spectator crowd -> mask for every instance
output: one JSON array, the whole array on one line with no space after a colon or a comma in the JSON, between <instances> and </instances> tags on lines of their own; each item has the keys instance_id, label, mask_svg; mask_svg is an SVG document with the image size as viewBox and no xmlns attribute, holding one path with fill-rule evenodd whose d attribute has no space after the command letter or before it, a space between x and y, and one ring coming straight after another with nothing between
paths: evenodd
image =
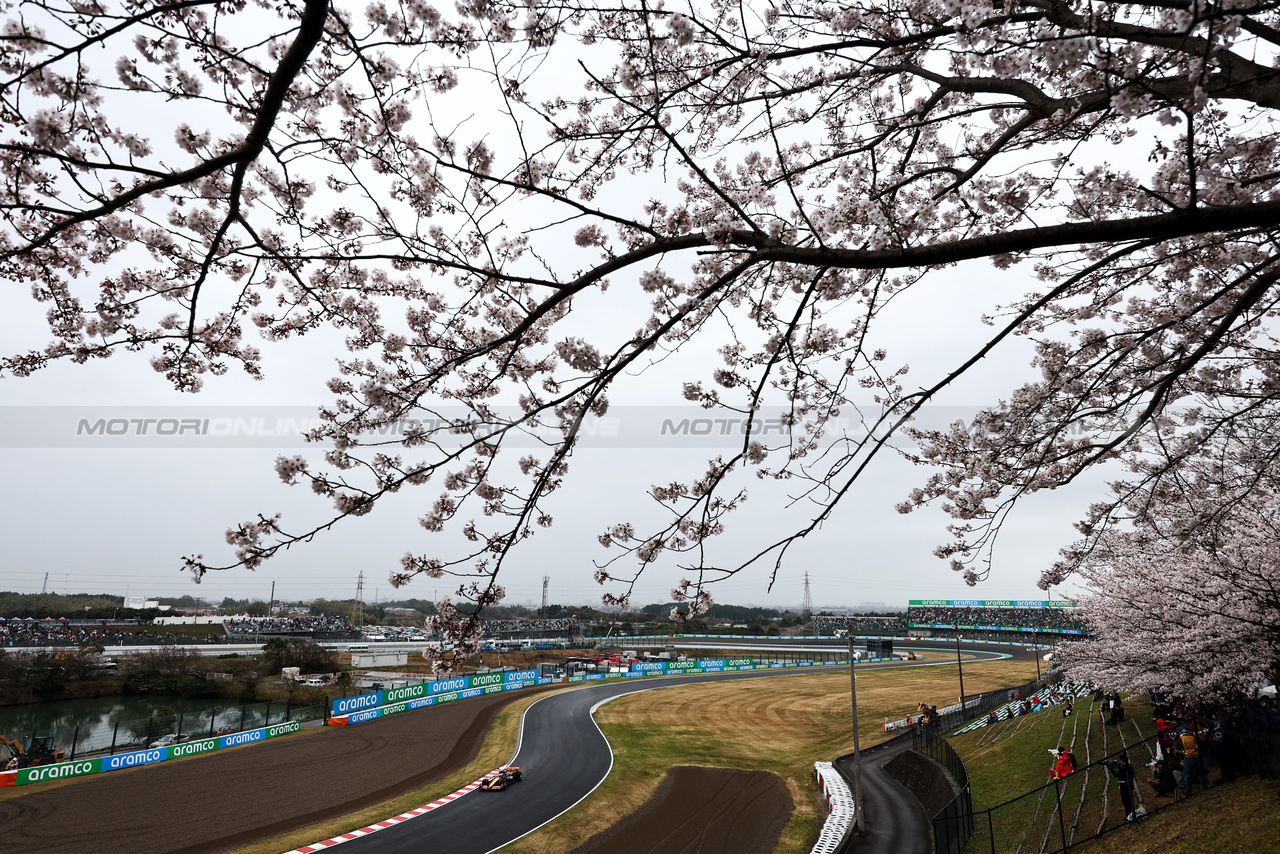
<instances>
[{"instance_id":1,"label":"spectator crowd","mask_svg":"<svg viewBox=\"0 0 1280 854\"><path fill-rule=\"evenodd\" d=\"M1153 693L1152 700L1158 748L1148 784L1158 797L1190 796L1198 785L1202 790L1215 785L1210 769L1216 765L1219 773L1218 783L1234 781L1237 777L1258 773L1269 776L1280 774L1280 715L1270 697L1219 703L1208 703L1169 698Z\"/></svg>"},{"instance_id":2,"label":"spectator crowd","mask_svg":"<svg viewBox=\"0 0 1280 854\"><path fill-rule=\"evenodd\" d=\"M1060 630L1084 632L1085 625L1076 608L994 607L929 607L911 606L904 617L836 616L816 616L812 618L820 634L834 634L848 630L857 634L880 635L906 635L913 628L931 628L938 626L1002 627L1015 632L997 632L993 629L980 629L992 633L992 640L1026 640L1016 631L1024 629L1056 633Z\"/></svg>"},{"instance_id":3,"label":"spectator crowd","mask_svg":"<svg viewBox=\"0 0 1280 854\"><path fill-rule=\"evenodd\" d=\"M275 616L273 617L245 617L228 620L225 624L229 633L236 635L271 634L295 634L307 632L336 633L351 633L357 631L345 616Z\"/></svg>"},{"instance_id":4,"label":"spectator crowd","mask_svg":"<svg viewBox=\"0 0 1280 854\"><path fill-rule=\"evenodd\" d=\"M907 612L906 621L909 626L926 627L935 625L956 626L992 626L1046 630L1067 630L1082 631L1086 628L1077 608L998 607L927 607L913 606Z\"/></svg>"},{"instance_id":5,"label":"spectator crowd","mask_svg":"<svg viewBox=\"0 0 1280 854\"><path fill-rule=\"evenodd\" d=\"M829 635L850 630L858 634L887 635L894 636L902 634L906 628L905 621L899 617L839 616L813 616L813 620L817 627L819 634Z\"/></svg>"},{"instance_id":6,"label":"spectator crowd","mask_svg":"<svg viewBox=\"0 0 1280 854\"><path fill-rule=\"evenodd\" d=\"M483 632L486 636L578 636L583 634L582 623L575 618L532 619L501 619L484 621Z\"/></svg>"},{"instance_id":7,"label":"spectator crowd","mask_svg":"<svg viewBox=\"0 0 1280 854\"><path fill-rule=\"evenodd\" d=\"M95 643L108 646L173 643L174 634L154 631L147 626L94 623L74 623L62 620L32 621L14 619L0 622L0 646L9 647L76 646ZM183 637L182 643L218 643L228 641L225 635L194 635Z\"/></svg>"}]
</instances>

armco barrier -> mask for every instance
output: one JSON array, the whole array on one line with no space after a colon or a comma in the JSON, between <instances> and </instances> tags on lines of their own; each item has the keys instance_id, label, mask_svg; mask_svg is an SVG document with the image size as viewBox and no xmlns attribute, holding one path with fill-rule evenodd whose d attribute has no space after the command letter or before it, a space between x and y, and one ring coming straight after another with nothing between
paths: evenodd
<instances>
[{"instance_id":1,"label":"armco barrier","mask_svg":"<svg viewBox=\"0 0 1280 854\"><path fill-rule=\"evenodd\" d=\"M29 785L34 783L137 767L176 758L190 756L225 748L255 743L281 735L299 731L301 723L294 721L223 736L184 743L162 748L152 748L98 758L38 766L0 774L0 787Z\"/></svg>"},{"instance_id":2,"label":"armco barrier","mask_svg":"<svg viewBox=\"0 0 1280 854\"><path fill-rule=\"evenodd\" d=\"M815 776L822 789L829 811L817 841L811 850L812 854L832 854L839 851L855 823L856 818L853 799L846 783L830 762L814 762Z\"/></svg>"}]
</instances>

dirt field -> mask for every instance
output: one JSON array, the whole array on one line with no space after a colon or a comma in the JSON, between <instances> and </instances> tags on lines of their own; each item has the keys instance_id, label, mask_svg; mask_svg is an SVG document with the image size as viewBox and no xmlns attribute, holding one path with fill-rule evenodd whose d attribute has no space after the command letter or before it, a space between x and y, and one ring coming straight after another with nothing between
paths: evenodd
<instances>
[{"instance_id":1,"label":"dirt field","mask_svg":"<svg viewBox=\"0 0 1280 854\"><path fill-rule=\"evenodd\" d=\"M1 850L37 854L44 852L92 851L96 854L210 854L388 800L461 768L475 755L494 715L503 705L530 695L529 691L493 695L389 717L353 727L310 732L196 758L33 787L34 791L15 788L0 804Z\"/></svg>"},{"instance_id":2,"label":"dirt field","mask_svg":"<svg viewBox=\"0 0 1280 854\"><path fill-rule=\"evenodd\" d=\"M574 850L571 854L771 854L793 809L792 801L780 778L768 772L685 766L673 768L652 798L638 812Z\"/></svg>"}]
</instances>

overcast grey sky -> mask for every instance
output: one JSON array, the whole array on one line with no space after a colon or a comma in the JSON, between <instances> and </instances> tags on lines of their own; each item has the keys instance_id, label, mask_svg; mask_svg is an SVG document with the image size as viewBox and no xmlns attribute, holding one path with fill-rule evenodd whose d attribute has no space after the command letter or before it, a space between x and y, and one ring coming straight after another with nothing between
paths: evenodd
<instances>
[{"instance_id":1,"label":"overcast grey sky","mask_svg":"<svg viewBox=\"0 0 1280 854\"><path fill-rule=\"evenodd\" d=\"M230 560L222 534L229 524L263 513L283 512L287 529L319 520L328 508L303 488L285 488L271 468L276 454L298 449L265 447L121 448L74 435L63 447L38 447L23 430L49 413L39 407L73 407L57 417L76 421L81 409L98 418L105 407L172 407L315 406L327 400L323 385L341 345L332 333L322 332L300 343L263 344L267 379L258 383L238 374L212 379L201 395L178 395L134 353L86 365L59 364L31 378L0 380L6 447L0 447L5 488L0 499L0 588L38 593L48 572L49 590L157 596L190 593L216 601L225 596L267 598L274 580L278 598L350 597L363 569L366 598L431 597L450 592L449 580L420 579L396 594L385 580L405 551L430 552L434 541L415 522L437 496L433 486L406 490L375 512L251 571L237 570L212 575L198 588L179 569L184 553ZM1072 537L1071 522L1104 490L1101 476L1031 499L1012 518L1000 542L990 580L971 590L930 551L945 538L945 515L929 511L900 516L892 507L929 472L886 456L822 531L792 551L771 593L766 566L750 570L716 588L717 602L787 605L801 602L804 572L809 571L815 606L855 606L866 601L902 605L910 598L1041 598L1034 584L1039 572ZM510 602L538 602L543 574L549 575L552 601L577 604L597 601L602 589L591 580L593 562L610 556L594 539L609 523L653 518L647 486L700 472L708 451L657 440L652 447L610 447L605 439L575 455L566 486L549 505L557 523L523 546L504 574ZM1032 287L1020 269L1001 273L976 262L935 275L903 304L911 310L882 327L890 363L911 363L911 385L924 385L982 342L981 312ZM706 374L711 356L695 354L630 380L610 395L617 418L626 419L628 407L667 407L674 415L690 414L679 387L686 373ZM938 400L949 407L975 407L993 402L1030 376L1028 345L1019 339ZM747 505L730 519L723 557L743 556L797 513L784 511L787 490L753 480ZM40 317L11 285L0 328L7 352L41 344ZM637 586L636 605L665 600L679 573L668 567ZM615 287L623 319L631 307Z\"/></svg>"},{"instance_id":2,"label":"overcast grey sky","mask_svg":"<svg viewBox=\"0 0 1280 854\"><path fill-rule=\"evenodd\" d=\"M273 580L279 598L350 597L363 570L366 598L433 597L450 592L451 581L420 579L396 594L385 581L404 553L448 552L448 535L428 535L415 523L437 497L438 486L408 488L373 512L269 562L256 572L237 570L212 575L198 588L179 570L183 554L201 553L212 562L233 559L222 535L227 526L264 513L283 512L285 529L298 530L325 518L329 507L302 487L282 486L271 465L277 453L299 450L218 440L181 447L121 447L103 437L63 436L81 417L114 418L103 407L150 407L179 418L177 407L316 407L329 401L324 385L343 349L341 333L323 330L284 344L261 343L267 379L258 383L240 374L211 378L200 396L178 395L147 365L148 354L123 353L86 365L58 364L30 378L0 380L0 588L38 593L47 573L49 589L153 596L192 593L211 599L269 596ZM794 605L802 600L804 572L809 572L815 605L904 604L910 598L1038 598L1037 575L1073 537L1072 523L1104 490L1104 477L1094 473L1067 489L1032 497L1007 523L988 582L973 590L930 553L945 537L946 516L934 510L901 516L892 508L930 474L887 455L877 462L824 529L794 549L771 591L767 566L751 569L714 590L719 602ZM537 602L543 575L549 576L553 602L597 602L603 590L591 580L594 561L608 558L595 537L612 522L657 520L645 490L654 483L697 476L717 449L681 447L670 440L626 445L603 441L577 451L565 486L548 505L557 522L517 550L502 579L513 603ZM907 388L929 385L975 351L992 331L979 317L1035 288L1028 267L999 271L981 261L941 270L896 299L867 346L887 349L888 365L911 364ZM688 415L680 383L708 378L723 339L698 341L640 376L627 377L609 393L614 415L625 423L643 406ZM803 506L786 511L786 488L752 479L748 503L729 519L721 562L750 554L801 518ZM1007 342L935 402L967 410L992 404L1032 376L1030 343L1020 338ZM582 331L628 334L645 321L649 297L635 288L633 274L616 276L607 295L582 294L560 336ZM10 354L45 346L44 307L33 303L23 283L0 283L0 350ZM437 127L463 126L469 136L505 144L502 110L484 110L481 94L432 102ZM660 178L622 175L598 197L634 207L663 192ZM667 600L680 572L667 564L638 585L635 604ZM546 62L542 83L551 95L563 94L568 73L578 74L575 55L558 50ZM201 105L176 102L164 116L130 116L130 122L220 121ZM539 249L565 270L591 263L586 249L549 241ZM503 216L539 216L534 198L503 210ZM171 123L153 134L161 152L173 149ZM465 75L458 92L493 82L474 71ZM597 44L595 62L606 68L608 51ZM111 69L111 57L93 56L97 69Z\"/></svg>"}]
</instances>

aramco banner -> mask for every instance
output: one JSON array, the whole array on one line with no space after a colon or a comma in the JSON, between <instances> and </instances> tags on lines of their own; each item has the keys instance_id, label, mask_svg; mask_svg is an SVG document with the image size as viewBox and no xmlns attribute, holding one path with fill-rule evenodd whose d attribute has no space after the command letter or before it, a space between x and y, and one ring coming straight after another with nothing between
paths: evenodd
<instances>
[{"instance_id":1,"label":"aramco banner","mask_svg":"<svg viewBox=\"0 0 1280 854\"><path fill-rule=\"evenodd\" d=\"M104 757L26 768L0 775L0 785L20 786L41 782L148 765L174 758L190 756L225 748L257 743L278 736L299 731L301 724L293 721L223 736L182 743L166 747L132 751Z\"/></svg>"}]
</instances>

